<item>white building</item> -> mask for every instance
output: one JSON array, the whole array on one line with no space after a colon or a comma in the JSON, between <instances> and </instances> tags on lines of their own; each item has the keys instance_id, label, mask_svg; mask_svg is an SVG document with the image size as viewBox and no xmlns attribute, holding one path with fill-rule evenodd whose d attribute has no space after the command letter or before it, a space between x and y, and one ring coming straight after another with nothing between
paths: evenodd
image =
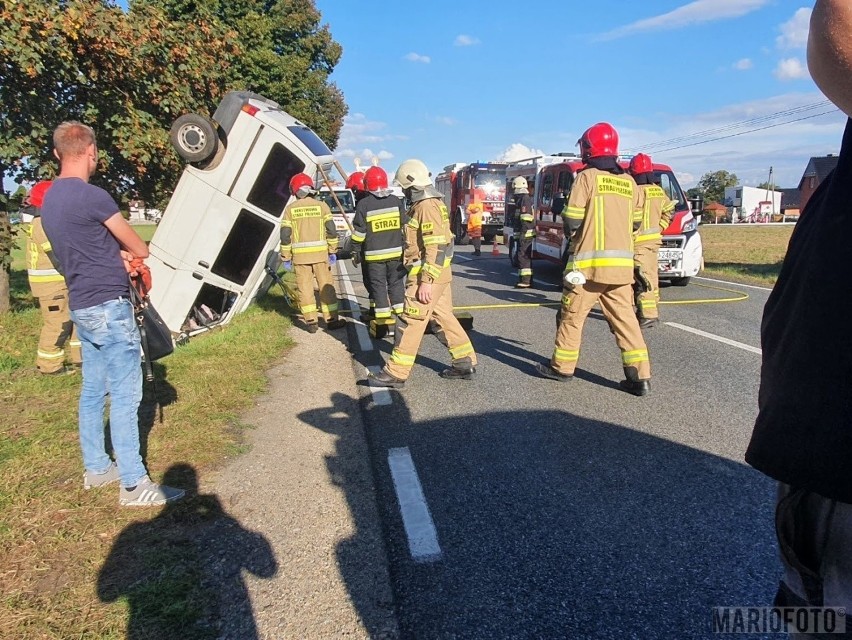
<instances>
[{"instance_id":1,"label":"white building","mask_svg":"<svg viewBox=\"0 0 852 640\"><path fill-rule=\"evenodd\" d=\"M771 191L761 188L738 185L739 186L725 188L725 205L728 209L732 222L772 222L772 215L781 214L781 191Z\"/></svg>"}]
</instances>

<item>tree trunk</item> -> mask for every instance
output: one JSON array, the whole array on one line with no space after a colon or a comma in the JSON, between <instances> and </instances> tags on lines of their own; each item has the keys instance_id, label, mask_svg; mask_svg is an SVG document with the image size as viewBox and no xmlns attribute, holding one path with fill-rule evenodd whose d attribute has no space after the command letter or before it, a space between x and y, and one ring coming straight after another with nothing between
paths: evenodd
<instances>
[{"instance_id":1,"label":"tree trunk","mask_svg":"<svg viewBox=\"0 0 852 640\"><path fill-rule=\"evenodd\" d=\"M11 226L8 219L8 215L6 211L0 211L0 247L2 247L2 255L0 255L0 314L6 314L10 309L10 272L11 250L7 251L6 247L12 245L11 230Z\"/></svg>"}]
</instances>

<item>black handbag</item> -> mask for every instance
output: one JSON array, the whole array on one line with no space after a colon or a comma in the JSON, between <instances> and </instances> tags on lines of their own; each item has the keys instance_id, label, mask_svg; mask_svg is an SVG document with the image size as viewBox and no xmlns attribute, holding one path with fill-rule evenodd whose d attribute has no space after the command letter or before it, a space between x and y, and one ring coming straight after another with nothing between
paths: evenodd
<instances>
[{"instance_id":1,"label":"black handbag","mask_svg":"<svg viewBox=\"0 0 852 640\"><path fill-rule=\"evenodd\" d=\"M174 352L174 345L170 331L152 304L140 281L131 278L130 299L134 309L134 315L139 328L147 381L154 380L152 363Z\"/></svg>"}]
</instances>

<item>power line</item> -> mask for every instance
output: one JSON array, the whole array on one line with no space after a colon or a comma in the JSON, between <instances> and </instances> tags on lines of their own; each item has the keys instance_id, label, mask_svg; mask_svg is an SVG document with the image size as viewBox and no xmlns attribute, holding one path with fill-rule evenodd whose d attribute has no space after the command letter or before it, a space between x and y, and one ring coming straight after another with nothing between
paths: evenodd
<instances>
[{"instance_id":1,"label":"power line","mask_svg":"<svg viewBox=\"0 0 852 640\"><path fill-rule=\"evenodd\" d=\"M692 146L695 146L747 134L793 123L833 113L840 111L839 107L831 110L818 113L783 122L768 125L744 131L709 139L662 149L656 149L655 153L671 151Z\"/></svg>"},{"instance_id":2,"label":"power line","mask_svg":"<svg viewBox=\"0 0 852 640\"><path fill-rule=\"evenodd\" d=\"M801 106L746 120L677 137L661 141L650 143L641 147L642 151L667 147L672 145L743 128L789 116L803 113L832 104L829 100L819 102ZM776 126L798 121L799 119L776 123ZM828 111L803 118L820 116L833 111ZM748 133L753 130L741 132ZM762 130L757 128L752 131Z\"/></svg>"}]
</instances>

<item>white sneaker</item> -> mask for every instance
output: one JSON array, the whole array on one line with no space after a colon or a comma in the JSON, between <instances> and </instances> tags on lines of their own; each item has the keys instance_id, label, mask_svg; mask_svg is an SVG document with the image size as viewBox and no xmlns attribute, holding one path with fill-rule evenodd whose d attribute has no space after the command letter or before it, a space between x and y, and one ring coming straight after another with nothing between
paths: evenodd
<instances>
[{"instance_id":1,"label":"white sneaker","mask_svg":"<svg viewBox=\"0 0 852 640\"><path fill-rule=\"evenodd\" d=\"M150 480L149 476L145 475L138 482L136 486L132 490L124 487L120 487L119 502L120 506L155 506L164 504L181 499L185 494L184 490L157 484Z\"/></svg>"},{"instance_id":2,"label":"white sneaker","mask_svg":"<svg viewBox=\"0 0 852 640\"><path fill-rule=\"evenodd\" d=\"M94 473L87 470L84 471L83 481L84 489L88 490L105 486L119 481L119 476L118 469L113 461L104 473Z\"/></svg>"}]
</instances>

